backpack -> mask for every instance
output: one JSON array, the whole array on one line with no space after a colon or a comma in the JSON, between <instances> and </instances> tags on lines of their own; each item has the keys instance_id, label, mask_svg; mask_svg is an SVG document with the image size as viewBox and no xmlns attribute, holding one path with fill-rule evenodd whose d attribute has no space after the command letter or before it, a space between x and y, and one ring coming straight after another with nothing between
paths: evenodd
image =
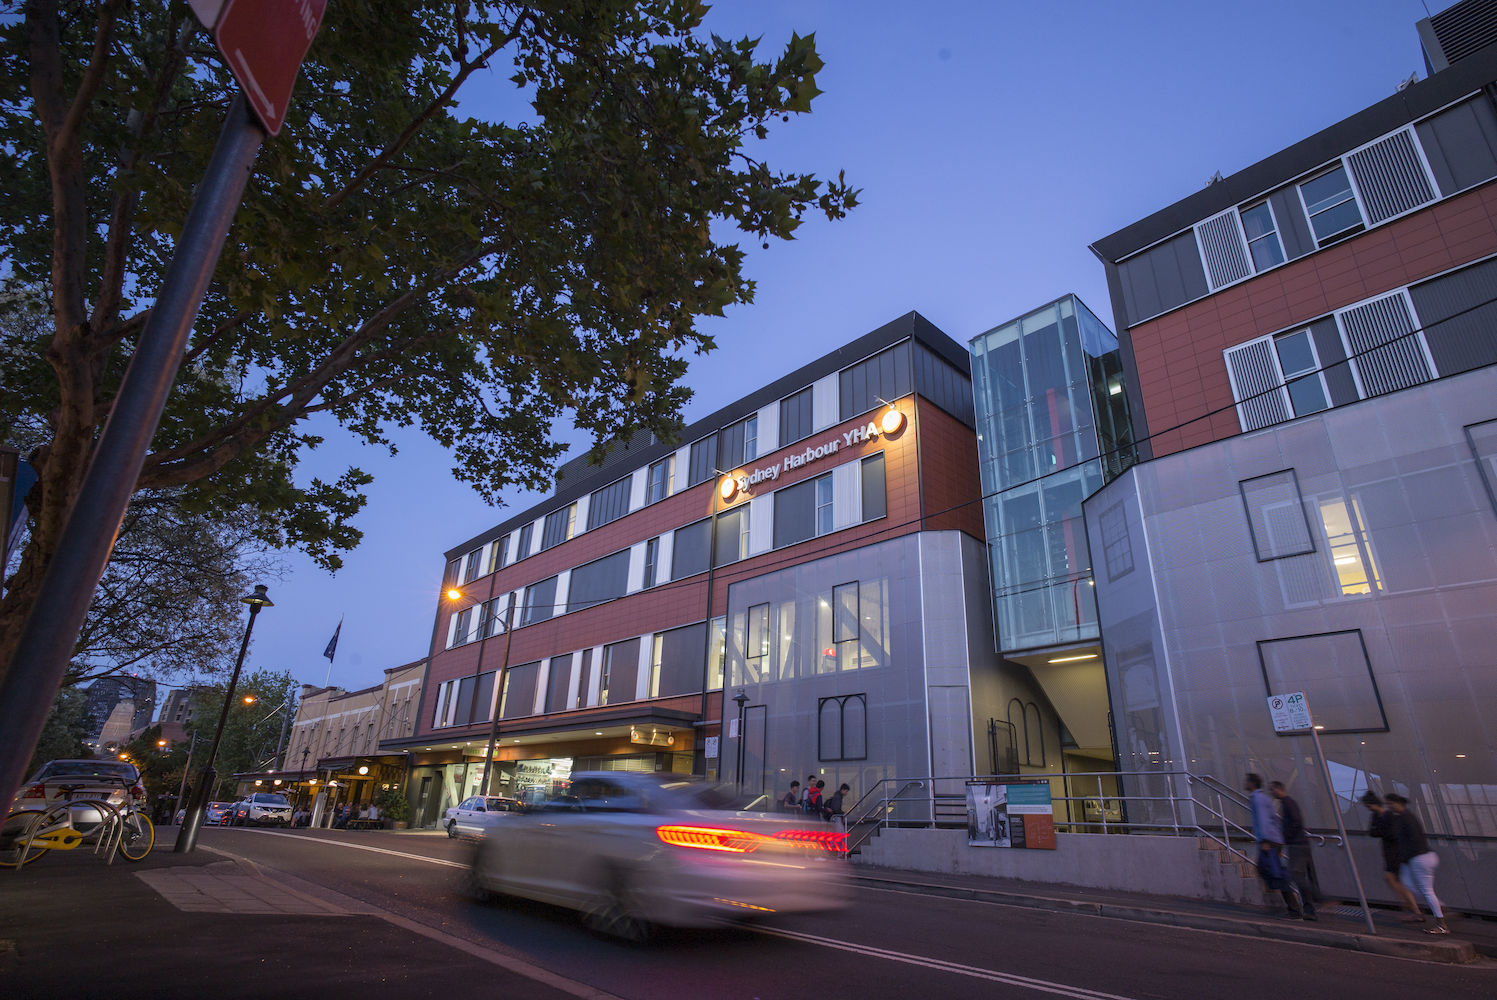
<instances>
[{"instance_id":1,"label":"backpack","mask_svg":"<svg viewBox=\"0 0 1497 1000\"><path fill-rule=\"evenodd\" d=\"M820 794L819 789L812 788L807 791L802 803L803 812L819 815L821 811Z\"/></svg>"}]
</instances>

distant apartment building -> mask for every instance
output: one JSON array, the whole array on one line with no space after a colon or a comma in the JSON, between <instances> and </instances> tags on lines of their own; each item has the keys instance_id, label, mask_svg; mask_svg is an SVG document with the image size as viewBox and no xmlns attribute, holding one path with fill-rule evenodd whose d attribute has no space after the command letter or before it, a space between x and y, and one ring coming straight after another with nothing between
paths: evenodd
<instances>
[{"instance_id":1,"label":"distant apartment building","mask_svg":"<svg viewBox=\"0 0 1497 1000\"><path fill-rule=\"evenodd\" d=\"M89 736L98 744L109 743L120 745L128 741L132 733L142 730L151 724L156 705L156 684L155 680L125 675L99 678L88 686L85 711ZM129 702L124 712L116 712L117 706ZM113 724L106 728L113 716Z\"/></svg>"},{"instance_id":2,"label":"distant apartment building","mask_svg":"<svg viewBox=\"0 0 1497 1000\"><path fill-rule=\"evenodd\" d=\"M1130 408L1144 461L1101 487L1084 504L1120 767L1127 772L1189 770L1235 784L1245 770L1288 782L1314 828L1365 827L1357 797L1368 789L1406 794L1441 852L1440 893L1453 907L1497 913L1497 438L1497 44L1497 5L1467 0L1420 24L1432 75L1095 243L1108 277ZM1276 734L1265 698L1305 691L1329 760L1334 792L1327 795L1307 736ZM1338 892L1352 891L1342 864L1325 857L1321 877ZM1364 874L1381 868L1376 844L1355 836Z\"/></svg>"}]
</instances>

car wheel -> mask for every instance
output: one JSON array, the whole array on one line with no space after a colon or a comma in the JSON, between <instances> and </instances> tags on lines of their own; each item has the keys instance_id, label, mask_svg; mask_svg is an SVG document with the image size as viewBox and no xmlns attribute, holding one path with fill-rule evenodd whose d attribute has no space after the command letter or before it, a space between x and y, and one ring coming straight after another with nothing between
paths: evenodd
<instances>
[{"instance_id":1,"label":"car wheel","mask_svg":"<svg viewBox=\"0 0 1497 1000\"><path fill-rule=\"evenodd\" d=\"M596 932L631 943L643 943L651 937L654 931L653 925L643 916L632 881L626 873L620 870L613 870L607 879L608 891L583 916L588 927Z\"/></svg>"},{"instance_id":2,"label":"car wheel","mask_svg":"<svg viewBox=\"0 0 1497 1000\"><path fill-rule=\"evenodd\" d=\"M449 838L452 839L457 837L456 827L457 825L455 819L448 822L447 831Z\"/></svg>"}]
</instances>

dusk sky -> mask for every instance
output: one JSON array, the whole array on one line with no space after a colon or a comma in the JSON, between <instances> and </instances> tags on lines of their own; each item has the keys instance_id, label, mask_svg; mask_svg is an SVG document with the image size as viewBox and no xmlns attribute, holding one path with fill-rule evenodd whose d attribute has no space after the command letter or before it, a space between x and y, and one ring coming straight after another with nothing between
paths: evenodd
<instances>
[{"instance_id":1,"label":"dusk sky","mask_svg":"<svg viewBox=\"0 0 1497 1000\"><path fill-rule=\"evenodd\" d=\"M796 241L762 250L748 237L747 274L757 282L756 302L700 324L719 349L690 363L688 423L912 309L960 343L1070 291L1112 326L1102 267L1087 244L1199 190L1214 173L1230 174L1395 92L1412 73L1425 76L1414 24L1450 0L1308 0L1221 4L1151 0L833 3L814 0L726 0L713 8L706 25L721 36L762 36L761 57L774 57L793 32L814 33L825 67L812 113L782 124L756 153L778 169L846 177L863 191L859 208L842 223L807 221ZM545 496L511 490L505 509L492 508L452 476L450 456L418 434L396 435L399 455L356 445L330 425L325 445L301 464L300 478L333 478L350 463L375 475L368 506L356 522L365 539L332 576L295 553L285 553L286 578L264 580L277 606L259 617L246 669L288 670L301 682L357 688L379 683L384 669L419 659L429 650L445 552ZM478 117L523 120L506 80L512 69L495 61L490 79L467 93L463 106ZM341 616L344 623L333 669L321 655Z\"/></svg>"}]
</instances>

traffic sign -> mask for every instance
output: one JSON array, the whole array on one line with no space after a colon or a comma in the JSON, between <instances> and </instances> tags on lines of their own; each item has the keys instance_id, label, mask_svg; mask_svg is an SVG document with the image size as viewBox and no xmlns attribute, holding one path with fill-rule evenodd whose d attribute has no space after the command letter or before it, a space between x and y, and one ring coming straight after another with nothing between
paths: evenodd
<instances>
[{"instance_id":1,"label":"traffic sign","mask_svg":"<svg viewBox=\"0 0 1497 1000\"><path fill-rule=\"evenodd\" d=\"M192 6L199 19L212 31L218 47L247 96L250 105L269 136L279 135L300 66L319 28L328 0L192 0Z\"/></svg>"},{"instance_id":2,"label":"traffic sign","mask_svg":"<svg viewBox=\"0 0 1497 1000\"><path fill-rule=\"evenodd\" d=\"M1292 692L1284 694L1270 695L1267 700L1273 723L1276 732L1292 732L1308 730L1314 728L1307 700L1303 692Z\"/></svg>"}]
</instances>

